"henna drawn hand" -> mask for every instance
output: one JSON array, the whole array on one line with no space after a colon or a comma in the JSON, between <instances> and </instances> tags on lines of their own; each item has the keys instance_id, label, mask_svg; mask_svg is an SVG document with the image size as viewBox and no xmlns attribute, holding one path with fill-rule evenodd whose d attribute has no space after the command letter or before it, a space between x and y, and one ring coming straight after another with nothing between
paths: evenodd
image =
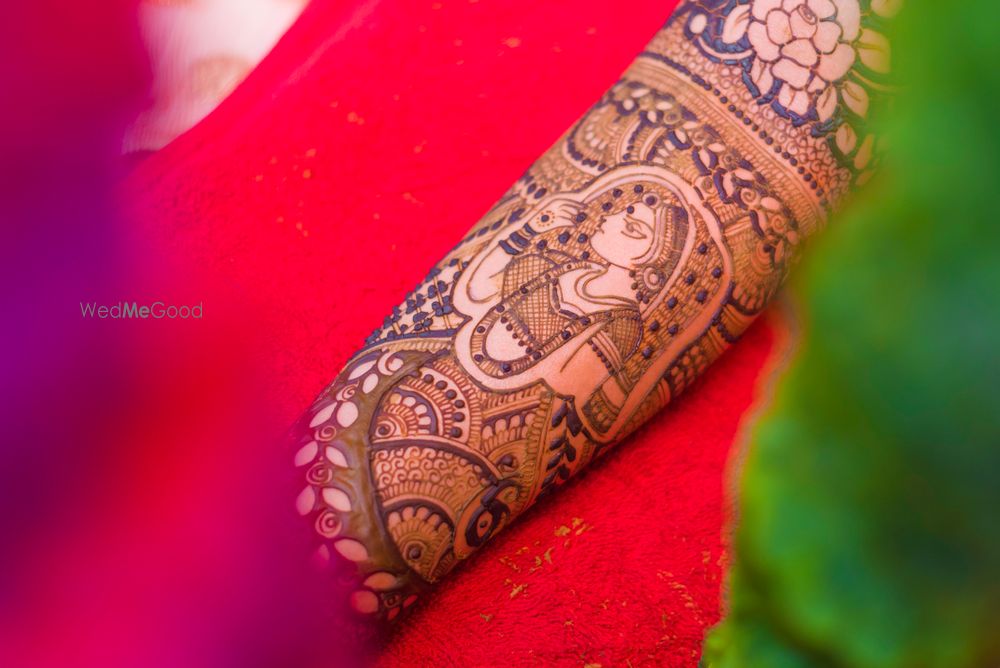
<instances>
[{"instance_id":1,"label":"henna drawn hand","mask_svg":"<svg viewBox=\"0 0 1000 668\"><path fill-rule=\"evenodd\" d=\"M532 229L539 233L562 227L570 227L575 225L577 215L582 211L582 204L576 200L565 197L551 199L546 206L535 214L530 223Z\"/></svg>"}]
</instances>

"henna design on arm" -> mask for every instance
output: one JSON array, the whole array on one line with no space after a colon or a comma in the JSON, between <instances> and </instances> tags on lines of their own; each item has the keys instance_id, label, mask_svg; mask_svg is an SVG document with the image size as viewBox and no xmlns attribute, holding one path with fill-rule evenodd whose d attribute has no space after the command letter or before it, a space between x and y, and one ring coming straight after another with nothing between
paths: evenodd
<instances>
[{"instance_id":1,"label":"henna design on arm","mask_svg":"<svg viewBox=\"0 0 1000 668\"><path fill-rule=\"evenodd\" d=\"M296 464L306 471L307 484L298 499L298 511L314 523L320 559L359 575L349 604L358 613L390 620L517 516L656 413L733 343L779 288L804 239L823 226L834 204L875 169L877 140L864 125L871 108L887 101L888 47L881 31L900 3L887 0L700 0L684 3L620 79L515 185L384 322L300 420Z\"/></svg>"}]
</instances>

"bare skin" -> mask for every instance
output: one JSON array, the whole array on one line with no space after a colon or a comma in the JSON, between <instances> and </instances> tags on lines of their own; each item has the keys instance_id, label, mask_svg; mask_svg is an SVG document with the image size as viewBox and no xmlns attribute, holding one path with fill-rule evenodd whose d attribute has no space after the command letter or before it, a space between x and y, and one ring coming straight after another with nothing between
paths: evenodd
<instances>
[{"instance_id":1,"label":"bare skin","mask_svg":"<svg viewBox=\"0 0 1000 668\"><path fill-rule=\"evenodd\" d=\"M319 561L355 578L349 606L362 616L391 620L544 494L551 492L652 416L679 393L738 337L775 294L805 238L822 227L838 200L869 177L875 158L865 119L885 98L889 48L879 31L900 4L883 0L701 0L683 4L617 83L505 195L378 329L306 413L297 429L297 463L307 482L297 501L298 511L314 524Z\"/></svg>"}]
</instances>

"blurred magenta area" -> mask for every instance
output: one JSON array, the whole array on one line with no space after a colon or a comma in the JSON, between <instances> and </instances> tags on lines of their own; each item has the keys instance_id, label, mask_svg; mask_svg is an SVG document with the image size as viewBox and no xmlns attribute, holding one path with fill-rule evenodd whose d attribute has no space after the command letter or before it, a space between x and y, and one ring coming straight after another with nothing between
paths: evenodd
<instances>
[{"instance_id":1,"label":"blurred magenta area","mask_svg":"<svg viewBox=\"0 0 1000 668\"><path fill-rule=\"evenodd\" d=\"M121 214L119 184L130 168L120 157L123 131L148 100L149 69L131 1L78 3L43 0L6 6L0 42L0 84L3 88L0 197L3 263L2 447L0 451L0 492L3 509L0 554L0 666L252 666L302 663L288 650L309 645L289 638L310 632L292 550L283 550L279 517L288 500L277 492L287 455L277 446L286 423L272 419L253 347L261 340L250 332L255 314L242 312L238 286L182 270ZM201 321L84 319L79 302L133 302L204 303L210 316Z\"/></svg>"}]
</instances>

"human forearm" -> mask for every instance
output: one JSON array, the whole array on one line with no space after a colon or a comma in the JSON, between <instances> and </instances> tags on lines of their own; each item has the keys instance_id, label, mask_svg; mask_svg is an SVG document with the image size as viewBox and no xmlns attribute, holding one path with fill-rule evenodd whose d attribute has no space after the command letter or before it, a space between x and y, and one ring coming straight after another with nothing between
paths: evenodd
<instances>
[{"instance_id":1,"label":"human forearm","mask_svg":"<svg viewBox=\"0 0 1000 668\"><path fill-rule=\"evenodd\" d=\"M859 140L860 83L848 69L858 64L856 2L785 2L791 9L760 0L712 15L699 4L684 6L612 89L538 161L388 319L302 419L297 463L309 471L298 509L316 523L320 554L361 572L352 601L358 611L390 616L518 515L660 409L730 344L775 293L802 238L821 226L829 208L868 165L872 139ZM815 24L834 23L807 39L815 60L804 76L781 56L783 20L801 32L811 15ZM810 53L799 43L794 55L806 61ZM778 37L766 34L769 17Z\"/></svg>"}]
</instances>

